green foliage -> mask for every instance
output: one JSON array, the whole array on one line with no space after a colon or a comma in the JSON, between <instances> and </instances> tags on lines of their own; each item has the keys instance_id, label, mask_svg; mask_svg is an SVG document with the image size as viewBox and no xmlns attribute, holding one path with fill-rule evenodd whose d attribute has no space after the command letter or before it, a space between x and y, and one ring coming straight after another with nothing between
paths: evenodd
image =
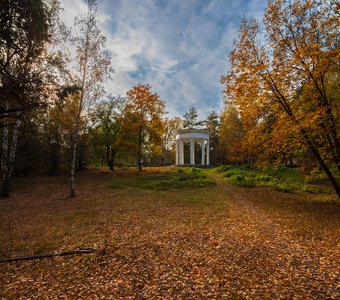
<instances>
[{"instance_id":1,"label":"green foliage","mask_svg":"<svg viewBox=\"0 0 340 300\"><path fill-rule=\"evenodd\" d=\"M222 165L218 167L215 169L216 172L221 173L226 171L232 168L232 166L226 165Z\"/></svg>"},{"instance_id":2,"label":"green foliage","mask_svg":"<svg viewBox=\"0 0 340 300\"><path fill-rule=\"evenodd\" d=\"M202 122L197 120L198 116L198 113L196 108L195 107L191 107L188 112L185 113L183 117L183 127L186 128L194 128L197 126L203 125L202 124Z\"/></svg>"},{"instance_id":3,"label":"green foliage","mask_svg":"<svg viewBox=\"0 0 340 300\"><path fill-rule=\"evenodd\" d=\"M222 165L214 170L219 173L228 181L238 186L245 187L268 187L283 192L297 192L320 193L326 193L330 191L323 186L319 186L323 181L316 182L315 180L311 185L305 178L298 168L277 167L267 170L253 168L248 165Z\"/></svg>"},{"instance_id":4,"label":"green foliage","mask_svg":"<svg viewBox=\"0 0 340 300\"><path fill-rule=\"evenodd\" d=\"M163 191L173 189L179 189L202 188L214 186L215 182L201 170L197 168L178 168L170 171L160 172L144 172L140 174L134 176L128 177L123 177L110 183L110 188L121 189L134 188L138 189L157 190L161 190Z\"/></svg>"},{"instance_id":5,"label":"green foliage","mask_svg":"<svg viewBox=\"0 0 340 300\"><path fill-rule=\"evenodd\" d=\"M292 188L288 185L283 183L278 183L280 184L275 185L275 189L279 191L286 192L292 192Z\"/></svg>"}]
</instances>

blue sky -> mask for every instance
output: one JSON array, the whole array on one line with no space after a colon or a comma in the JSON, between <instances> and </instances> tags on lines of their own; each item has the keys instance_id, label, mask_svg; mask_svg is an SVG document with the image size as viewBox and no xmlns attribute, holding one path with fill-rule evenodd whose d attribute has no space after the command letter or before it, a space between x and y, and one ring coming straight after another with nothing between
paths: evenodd
<instances>
[{"instance_id":1,"label":"blue sky","mask_svg":"<svg viewBox=\"0 0 340 300\"><path fill-rule=\"evenodd\" d=\"M238 28L243 16L260 19L267 1L254 0L98 0L99 26L107 39L107 46L112 56L112 66L115 71L111 80L107 85L107 90L114 95L124 95L134 85L141 83L151 85L153 91L159 94L160 98L166 102L166 108L169 117L182 116L192 105L198 110L200 119L204 118L213 110L220 112L223 106L222 86L220 82L221 75L225 75L229 69L228 54L232 47L233 41L237 36ZM66 24L72 25L75 16L85 14L86 10L86 2L82 0L61 0Z\"/></svg>"}]
</instances>

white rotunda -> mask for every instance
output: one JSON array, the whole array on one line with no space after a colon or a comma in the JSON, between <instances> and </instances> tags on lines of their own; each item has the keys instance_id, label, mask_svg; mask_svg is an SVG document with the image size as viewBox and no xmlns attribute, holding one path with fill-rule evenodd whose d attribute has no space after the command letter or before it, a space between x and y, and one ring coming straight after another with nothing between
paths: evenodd
<instances>
[{"instance_id":1,"label":"white rotunda","mask_svg":"<svg viewBox=\"0 0 340 300\"><path fill-rule=\"evenodd\" d=\"M210 141L209 132L206 130L198 129L194 129L182 129L177 131L176 138L176 165L185 165L185 160L184 153L185 155L184 147L185 143L190 143L190 165L210 165L209 157L209 153ZM199 143L201 150L201 158L195 159L195 143Z\"/></svg>"}]
</instances>

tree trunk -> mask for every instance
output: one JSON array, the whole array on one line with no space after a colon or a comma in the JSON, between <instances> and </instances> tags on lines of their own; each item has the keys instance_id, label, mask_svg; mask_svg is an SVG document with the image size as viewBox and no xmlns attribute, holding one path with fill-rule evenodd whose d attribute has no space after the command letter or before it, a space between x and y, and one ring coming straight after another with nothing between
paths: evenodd
<instances>
[{"instance_id":1,"label":"tree trunk","mask_svg":"<svg viewBox=\"0 0 340 300\"><path fill-rule=\"evenodd\" d=\"M326 164L320 154L318 150L311 144L309 144L309 147L312 152L316 158L319 164L322 169L326 174L336 192L339 199L340 199L340 188L339 184Z\"/></svg>"},{"instance_id":2,"label":"tree trunk","mask_svg":"<svg viewBox=\"0 0 340 300\"><path fill-rule=\"evenodd\" d=\"M14 126L12 136L12 142L8 153L9 143L9 127L7 121L4 122L3 134L2 147L2 154L1 165L3 174L2 185L1 197L10 197L10 183L12 174L14 169L14 165L17 146L18 136L20 124L21 123L20 119L17 119Z\"/></svg>"},{"instance_id":3,"label":"tree trunk","mask_svg":"<svg viewBox=\"0 0 340 300\"><path fill-rule=\"evenodd\" d=\"M52 150L51 157L50 165L48 170L48 174L54 174L58 171L59 165L59 151L57 149L53 149L55 150Z\"/></svg>"},{"instance_id":4,"label":"tree trunk","mask_svg":"<svg viewBox=\"0 0 340 300\"><path fill-rule=\"evenodd\" d=\"M5 198L10 196L10 180L8 176L9 175L7 171L7 174L4 174L3 177L2 184L1 197Z\"/></svg>"},{"instance_id":5,"label":"tree trunk","mask_svg":"<svg viewBox=\"0 0 340 300\"><path fill-rule=\"evenodd\" d=\"M138 170L141 171L142 171L142 167L141 156L141 152L139 149L138 154Z\"/></svg>"},{"instance_id":6,"label":"tree trunk","mask_svg":"<svg viewBox=\"0 0 340 300\"><path fill-rule=\"evenodd\" d=\"M75 171L76 159L77 141L77 133L75 133L73 138L72 149L71 165L70 175L70 198L74 198L75 196Z\"/></svg>"},{"instance_id":7,"label":"tree trunk","mask_svg":"<svg viewBox=\"0 0 340 300\"><path fill-rule=\"evenodd\" d=\"M141 154L142 156L142 132L140 132L139 135L138 153L138 170L141 171L142 171Z\"/></svg>"},{"instance_id":8,"label":"tree trunk","mask_svg":"<svg viewBox=\"0 0 340 300\"><path fill-rule=\"evenodd\" d=\"M112 169L113 171L113 161L111 152L111 148L110 145L107 144L106 147L106 153L107 165L111 171Z\"/></svg>"},{"instance_id":9,"label":"tree trunk","mask_svg":"<svg viewBox=\"0 0 340 300\"><path fill-rule=\"evenodd\" d=\"M2 146L2 150L1 165L3 178L2 179L2 186L1 197L8 197L9 195L9 188L8 167L8 137L9 131L8 122L6 118L5 118L3 123L4 127L3 126Z\"/></svg>"},{"instance_id":10,"label":"tree trunk","mask_svg":"<svg viewBox=\"0 0 340 300\"><path fill-rule=\"evenodd\" d=\"M110 152L109 163L109 167L111 171L114 171L114 167L115 155L115 151L112 149Z\"/></svg>"},{"instance_id":11,"label":"tree trunk","mask_svg":"<svg viewBox=\"0 0 340 300\"><path fill-rule=\"evenodd\" d=\"M81 155L80 154L78 160L78 164L77 168L79 171L84 170L84 165L83 156Z\"/></svg>"},{"instance_id":12,"label":"tree trunk","mask_svg":"<svg viewBox=\"0 0 340 300\"><path fill-rule=\"evenodd\" d=\"M9 169L9 178L10 178L13 172L17 146L18 139L19 129L21 123L21 119L17 119L13 130L12 142L9 155L9 163L8 161Z\"/></svg>"}]
</instances>

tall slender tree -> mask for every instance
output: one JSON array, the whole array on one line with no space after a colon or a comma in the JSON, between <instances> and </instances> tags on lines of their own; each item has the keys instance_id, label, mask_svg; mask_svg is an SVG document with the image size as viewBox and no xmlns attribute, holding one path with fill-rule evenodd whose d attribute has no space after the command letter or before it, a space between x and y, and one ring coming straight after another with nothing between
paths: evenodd
<instances>
[{"instance_id":1,"label":"tall slender tree","mask_svg":"<svg viewBox=\"0 0 340 300\"><path fill-rule=\"evenodd\" d=\"M212 111L207 117L205 121L204 120L205 128L209 131L210 137L210 161L212 164L216 164L217 162L218 151L219 143L220 119L218 114L214 111Z\"/></svg>"},{"instance_id":2,"label":"tall slender tree","mask_svg":"<svg viewBox=\"0 0 340 300\"><path fill-rule=\"evenodd\" d=\"M89 113L94 103L102 96L104 92L102 84L110 74L111 69L109 52L104 51L106 39L101 33L97 25L97 4L95 0L87 0L88 8L86 17L82 18L77 18L75 24L79 28L79 33L72 41L76 48L76 54L75 62L76 68L72 71L73 84L79 87L79 92L75 96L77 100L77 112L74 120L75 124L72 135L71 143L70 188L70 197L75 197L75 169L77 153L78 139L81 121L85 120L85 115Z\"/></svg>"}]
</instances>

